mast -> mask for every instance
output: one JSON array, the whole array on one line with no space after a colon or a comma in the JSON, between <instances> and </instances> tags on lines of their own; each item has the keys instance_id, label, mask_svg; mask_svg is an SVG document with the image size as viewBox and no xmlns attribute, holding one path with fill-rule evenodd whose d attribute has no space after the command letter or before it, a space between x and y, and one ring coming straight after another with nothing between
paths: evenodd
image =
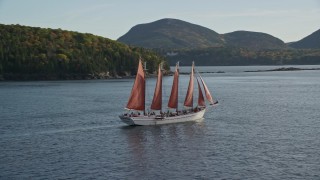
<instances>
[{"instance_id":1,"label":"mast","mask_svg":"<svg viewBox=\"0 0 320 180\"><path fill-rule=\"evenodd\" d=\"M178 93L179 77L179 62L177 62L174 75L172 87L170 97L168 103L168 107L171 108L175 108L178 113Z\"/></svg>"},{"instance_id":2,"label":"mast","mask_svg":"<svg viewBox=\"0 0 320 180\"><path fill-rule=\"evenodd\" d=\"M146 74L147 72L147 63L148 62L144 61L144 68L143 69ZM144 106L145 107L146 101L146 92L144 94ZM145 77L144 91L146 91L146 78ZM143 111L144 113L145 116L145 108L144 109ZM141 57L140 58L141 60Z\"/></svg>"},{"instance_id":3,"label":"mast","mask_svg":"<svg viewBox=\"0 0 320 180\"><path fill-rule=\"evenodd\" d=\"M198 93L199 91L198 98L198 106L206 107L204 106L206 106L205 103L204 97L202 91L198 78L196 78L198 86Z\"/></svg>"},{"instance_id":4,"label":"mast","mask_svg":"<svg viewBox=\"0 0 320 180\"><path fill-rule=\"evenodd\" d=\"M192 67L190 77L188 88L184 103L184 106L193 108L193 98L194 82L194 62L192 62Z\"/></svg>"},{"instance_id":5,"label":"mast","mask_svg":"<svg viewBox=\"0 0 320 180\"><path fill-rule=\"evenodd\" d=\"M161 63L159 65L158 72L158 76L156 85L153 98L151 106L151 109L155 110L159 110L162 111L162 78Z\"/></svg>"},{"instance_id":6,"label":"mast","mask_svg":"<svg viewBox=\"0 0 320 180\"><path fill-rule=\"evenodd\" d=\"M142 64L141 58L139 58L139 63L137 72L133 87L126 107L128 109L143 111L145 112L145 75Z\"/></svg>"}]
</instances>

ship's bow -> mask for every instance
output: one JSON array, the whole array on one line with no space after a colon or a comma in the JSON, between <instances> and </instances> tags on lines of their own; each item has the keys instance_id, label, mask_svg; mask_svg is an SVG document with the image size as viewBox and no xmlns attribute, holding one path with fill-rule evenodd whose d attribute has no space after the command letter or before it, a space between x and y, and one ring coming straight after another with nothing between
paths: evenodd
<instances>
[{"instance_id":1,"label":"ship's bow","mask_svg":"<svg viewBox=\"0 0 320 180\"><path fill-rule=\"evenodd\" d=\"M121 115L118 117L122 120L121 121L129 125L135 125L134 121L129 117L127 116Z\"/></svg>"}]
</instances>

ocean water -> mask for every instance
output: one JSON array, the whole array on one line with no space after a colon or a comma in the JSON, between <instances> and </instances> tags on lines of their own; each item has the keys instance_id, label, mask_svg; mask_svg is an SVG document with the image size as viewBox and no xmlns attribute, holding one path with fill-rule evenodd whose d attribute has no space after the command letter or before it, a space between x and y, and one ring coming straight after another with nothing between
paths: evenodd
<instances>
[{"instance_id":1,"label":"ocean water","mask_svg":"<svg viewBox=\"0 0 320 180\"><path fill-rule=\"evenodd\" d=\"M76 81L4 82L0 82L0 179L320 179L320 71L257 72L245 73L243 67L200 67L199 72L222 71L226 73L206 73L202 75L212 93L219 101L219 105L209 109L200 123L186 123L156 126L127 126L119 120L118 115L122 113L132 87L133 79ZM180 79L180 93L181 102L184 98L189 77L181 74ZM172 77L164 77L164 108L170 92ZM148 79L147 105L151 100L156 79ZM259 66L251 66L249 70L274 69L269 67Z\"/></svg>"}]
</instances>

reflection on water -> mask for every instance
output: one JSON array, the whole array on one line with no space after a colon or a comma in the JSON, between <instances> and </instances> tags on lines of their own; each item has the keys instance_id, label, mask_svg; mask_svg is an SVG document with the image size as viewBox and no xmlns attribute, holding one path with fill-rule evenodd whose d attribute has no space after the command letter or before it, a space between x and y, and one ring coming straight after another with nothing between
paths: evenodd
<instances>
[{"instance_id":1,"label":"reflection on water","mask_svg":"<svg viewBox=\"0 0 320 180\"><path fill-rule=\"evenodd\" d=\"M146 154L163 150L170 148L176 148L179 143L185 139L192 141L196 138L201 138L204 133L205 129L206 129L204 120L199 122L192 122L173 124L154 126L125 126L121 127L122 133L126 135L128 144L130 149L137 154L140 158L140 153Z\"/></svg>"},{"instance_id":2,"label":"reflection on water","mask_svg":"<svg viewBox=\"0 0 320 180\"><path fill-rule=\"evenodd\" d=\"M204 149L204 141L200 140L204 138L206 129L205 121L201 121L199 122L192 122L173 124L154 126L127 126L121 127L121 132L126 136L127 140L128 147L129 153L132 157L132 161L139 172L142 173L148 171L152 167L162 165L155 165L157 159L159 164L168 165L167 163L175 162L179 162L186 154L191 157L196 157L203 152L198 152ZM189 160L185 159L185 163Z\"/></svg>"}]
</instances>

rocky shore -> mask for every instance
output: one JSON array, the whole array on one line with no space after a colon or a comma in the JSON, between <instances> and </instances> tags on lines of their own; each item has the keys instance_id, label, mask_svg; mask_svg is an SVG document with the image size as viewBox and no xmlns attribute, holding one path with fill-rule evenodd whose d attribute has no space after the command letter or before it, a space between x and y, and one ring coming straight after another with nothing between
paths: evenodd
<instances>
[{"instance_id":1,"label":"rocky shore","mask_svg":"<svg viewBox=\"0 0 320 180\"><path fill-rule=\"evenodd\" d=\"M72 74L74 73L66 74L35 74L37 73L31 74L26 74L10 73L6 73L2 75L0 75L0 81L37 81L56 80L84 80L105 79L116 79L129 78L133 78L136 76L126 72L121 74L114 74L107 72L102 72L104 73L88 74ZM147 77L156 77L156 74L148 74L150 73L146 74ZM164 72L164 75L170 75L173 73L169 72Z\"/></svg>"},{"instance_id":2,"label":"rocky shore","mask_svg":"<svg viewBox=\"0 0 320 180\"><path fill-rule=\"evenodd\" d=\"M80 80L99 79L105 79L118 78L122 78L119 76L114 76L95 74L18 74L8 73L1 76L0 75L0 80L5 81L19 81L44 80Z\"/></svg>"},{"instance_id":3,"label":"rocky shore","mask_svg":"<svg viewBox=\"0 0 320 180\"><path fill-rule=\"evenodd\" d=\"M281 67L283 68L279 68L267 70L263 70L247 71L243 71L246 72L263 72L278 71L294 71L309 70L320 70L320 68L297 68L291 67L285 68L287 67Z\"/></svg>"}]
</instances>

